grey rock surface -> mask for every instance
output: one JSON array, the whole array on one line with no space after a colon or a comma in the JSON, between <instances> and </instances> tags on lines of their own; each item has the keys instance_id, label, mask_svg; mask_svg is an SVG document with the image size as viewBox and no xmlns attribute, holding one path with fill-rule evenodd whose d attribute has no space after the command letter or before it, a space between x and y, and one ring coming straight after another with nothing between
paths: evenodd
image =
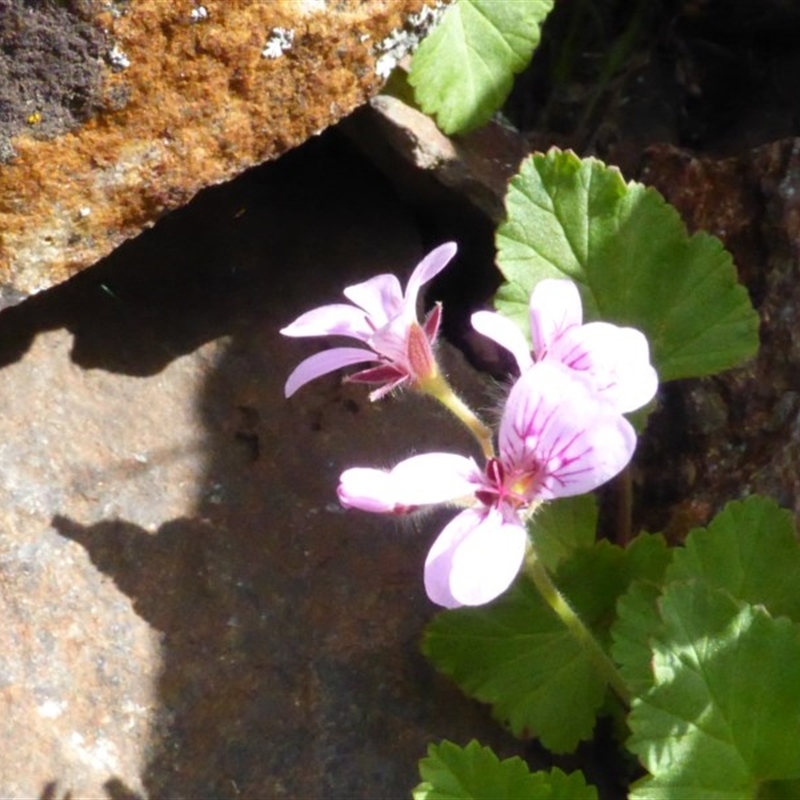
<instances>
[{"instance_id":1,"label":"grey rock surface","mask_svg":"<svg viewBox=\"0 0 800 800\"><path fill-rule=\"evenodd\" d=\"M416 765L429 743L447 736L463 744L475 735L507 755L517 749L488 715L433 672L417 650L422 627L435 610L424 595L421 568L427 548L447 514L402 521L340 510L334 492L339 472L351 465L388 465L415 450L443 448L474 452L472 441L440 409L411 395L371 405L363 388L342 385L336 375L320 380L286 402L281 387L292 366L323 343L283 339L276 331L305 309L341 299L342 287L385 270L407 275L439 234L421 235L414 217L376 172L328 134L280 160L211 190L71 281L0 313L0 670L0 797L108 797L405 797L418 780ZM481 379L453 352L454 381L481 394ZM449 269L454 275L470 261L465 250Z\"/></svg>"}]
</instances>

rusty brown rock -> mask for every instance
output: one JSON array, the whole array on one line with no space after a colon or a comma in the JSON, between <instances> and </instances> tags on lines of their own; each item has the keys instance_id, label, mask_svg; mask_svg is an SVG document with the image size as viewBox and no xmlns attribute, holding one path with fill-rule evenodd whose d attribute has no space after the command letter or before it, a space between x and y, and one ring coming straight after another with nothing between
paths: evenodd
<instances>
[{"instance_id":1,"label":"rusty brown rock","mask_svg":"<svg viewBox=\"0 0 800 800\"><path fill-rule=\"evenodd\" d=\"M47 49L81 50L94 70L104 56L94 87L91 69L85 78L86 99L76 128L46 137L59 105L23 104L17 116L24 115L24 129L0 148L0 187L0 282L26 294L54 285L92 263L172 209L182 205L202 187L223 181L306 140L365 101L382 83L375 70L380 43L423 6L423 0L345 0L330 5L322 0L210 0L202 5L161 0L109 4L91 0L72 0L69 14L58 3L21 14L17 0L1 0L0 13L11 45L20 48L32 38L23 21L35 18ZM80 29L66 44L57 39L58 27ZM19 132L21 119L7 120L6 131ZM45 67L53 68L53 52L45 52ZM35 96L39 88L27 86L26 91ZM43 9L59 17L48 20ZM69 75L76 75L72 58Z\"/></svg>"},{"instance_id":2,"label":"rusty brown rock","mask_svg":"<svg viewBox=\"0 0 800 800\"><path fill-rule=\"evenodd\" d=\"M679 539L692 525L705 522L728 500L760 492L793 510L800 521L800 254L800 139L784 139L731 158L704 157L670 146L654 146L647 153L641 179L660 190L680 211L691 232L702 228L719 236L732 253L740 275L761 318L761 349L746 365L719 375L665 386L660 411L652 416L639 461L648 476L644 511L650 529L664 526Z\"/></svg>"}]
</instances>

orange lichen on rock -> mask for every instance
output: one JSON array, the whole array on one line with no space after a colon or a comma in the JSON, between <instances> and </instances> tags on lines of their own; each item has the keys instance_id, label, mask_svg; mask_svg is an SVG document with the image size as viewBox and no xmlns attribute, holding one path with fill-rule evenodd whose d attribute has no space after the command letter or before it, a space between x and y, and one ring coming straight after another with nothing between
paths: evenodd
<instances>
[{"instance_id":1,"label":"orange lichen on rock","mask_svg":"<svg viewBox=\"0 0 800 800\"><path fill-rule=\"evenodd\" d=\"M211 0L194 8L168 0L138 0L113 14L99 7L92 22L104 32L112 47L102 82L103 110L78 128L46 140L25 131L13 138L13 156L0 163L0 283L33 293L61 281L94 262L165 214L189 200L200 188L229 179L246 168L275 157L341 118L377 91L381 81L375 72L375 44L398 28L425 3L421 0L272 0Z\"/></svg>"}]
</instances>

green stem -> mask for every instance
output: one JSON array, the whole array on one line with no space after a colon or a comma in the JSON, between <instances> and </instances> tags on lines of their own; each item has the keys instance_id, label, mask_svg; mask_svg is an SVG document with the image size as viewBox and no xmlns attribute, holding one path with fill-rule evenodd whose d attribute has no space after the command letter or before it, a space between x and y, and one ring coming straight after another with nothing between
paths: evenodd
<instances>
[{"instance_id":1,"label":"green stem","mask_svg":"<svg viewBox=\"0 0 800 800\"><path fill-rule=\"evenodd\" d=\"M631 697L625 682L614 664L597 640L585 625L564 596L555 585L547 571L536 555L535 551L531 551L526 559L524 568L542 596L580 645L588 652L589 656L605 679L623 702L629 705Z\"/></svg>"},{"instance_id":2,"label":"green stem","mask_svg":"<svg viewBox=\"0 0 800 800\"><path fill-rule=\"evenodd\" d=\"M463 423L478 441L484 456L488 459L494 457L494 449L492 439L492 432L477 416L472 410L455 392L440 372L436 372L425 379L418 382L417 386L418 390L435 398Z\"/></svg>"}]
</instances>

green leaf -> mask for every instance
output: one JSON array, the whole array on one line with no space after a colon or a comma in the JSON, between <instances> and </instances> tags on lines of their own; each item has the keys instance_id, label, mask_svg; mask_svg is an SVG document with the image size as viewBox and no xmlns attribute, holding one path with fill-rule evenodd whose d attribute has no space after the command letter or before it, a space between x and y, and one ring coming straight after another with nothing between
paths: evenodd
<instances>
[{"instance_id":1,"label":"green leaf","mask_svg":"<svg viewBox=\"0 0 800 800\"><path fill-rule=\"evenodd\" d=\"M584 621L603 642L610 640L610 628L616 618L616 604L632 582L637 579L658 580L666 567L670 554L663 537L658 535L642 534L634 539L625 550L602 539L591 547L577 550L561 564L556 574L556 582Z\"/></svg>"},{"instance_id":2,"label":"green leaf","mask_svg":"<svg viewBox=\"0 0 800 800\"><path fill-rule=\"evenodd\" d=\"M628 581L641 580L660 585L663 581L665 572L672 558L673 550L669 548L662 534L651 534L644 532L636 536L630 543L625 551L627 563L627 577Z\"/></svg>"},{"instance_id":3,"label":"green leaf","mask_svg":"<svg viewBox=\"0 0 800 800\"><path fill-rule=\"evenodd\" d=\"M489 605L442 612L427 625L422 644L423 652L439 671L452 678L466 694L492 706L493 713L519 737L538 736L546 747L555 752L567 752L592 734L596 715L605 700L606 683L595 663L543 599L533 584L523 577L506 593ZM609 629L615 618L616 602L633 580L658 580L666 567L670 552L661 536L641 535L625 550L604 540L572 551L561 561L554 581L581 619L602 644L610 639Z\"/></svg>"},{"instance_id":4,"label":"green leaf","mask_svg":"<svg viewBox=\"0 0 800 800\"><path fill-rule=\"evenodd\" d=\"M655 638L661 634L662 624L657 608L657 601L661 590L658 584L644 581L634 581L625 594L620 597L617 606L617 619L611 630L613 642L611 649L611 654L632 694L641 695L653 685L652 660L652 648Z\"/></svg>"},{"instance_id":5,"label":"green leaf","mask_svg":"<svg viewBox=\"0 0 800 800\"><path fill-rule=\"evenodd\" d=\"M763 604L773 616L785 615L800 623L800 554L793 514L781 508L771 499L754 496L742 501L731 502L716 516L707 529L694 529L687 537L684 548L676 550L673 564L668 572L667 580L701 578L710 585L726 590L735 598L753 605Z\"/></svg>"},{"instance_id":6,"label":"green leaf","mask_svg":"<svg viewBox=\"0 0 800 800\"><path fill-rule=\"evenodd\" d=\"M796 800L800 795L800 779L796 780L782 781L766 781L760 785L758 795L758 800Z\"/></svg>"},{"instance_id":7,"label":"green leaf","mask_svg":"<svg viewBox=\"0 0 800 800\"><path fill-rule=\"evenodd\" d=\"M538 735L545 746L556 752L572 751L579 741L591 737L596 714L603 704L607 684L590 658L529 581L523 578L491 605L441 612L427 627L421 649L439 670L454 679L466 694L492 705L495 716L508 724L517 737ZM604 541L573 551L560 565L555 581L581 618L602 643L608 639L616 602L632 578L650 576L663 557L657 554L666 549L655 537L644 537L625 551Z\"/></svg>"},{"instance_id":8,"label":"green leaf","mask_svg":"<svg viewBox=\"0 0 800 800\"><path fill-rule=\"evenodd\" d=\"M596 498L593 493L560 499L544 505L528 523L528 531L538 556L547 569L551 571L567 556L577 548L590 546L595 541L598 514Z\"/></svg>"},{"instance_id":9,"label":"green leaf","mask_svg":"<svg viewBox=\"0 0 800 800\"><path fill-rule=\"evenodd\" d=\"M603 702L607 686L587 655L541 598L535 587L526 580L520 580L498 600L488 606L441 612L427 627L422 644L423 652L441 672L451 677L466 694L492 705L494 715L508 724L514 734L522 739L537 734L545 746L556 752L569 752L582 740L591 736L597 711Z\"/></svg>"},{"instance_id":10,"label":"green leaf","mask_svg":"<svg viewBox=\"0 0 800 800\"><path fill-rule=\"evenodd\" d=\"M624 549L601 540L592 547L576 550L559 568L556 574L557 582L583 619L603 642L610 641L610 629L616 619L616 606L633 581L660 582L671 554L662 536L643 533L638 536Z\"/></svg>"},{"instance_id":11,"label":"green leaf","mask_svg":"<svg viewBox=\"0 0 800 800\"><path fill-rule=\"evenodd\" d=\"M693 581L671 583L659 603L665 636L653 646L654 687L641 699L635 700L629 720L632 735L628 745L652 775L636 784L630 796L638 800L667 799L716 800L780 795L781 781L796 781L800 775L800 630L786 618L771 619L764 609L737 603L729 594Z\"/></svg>"},{"instance_id":12,"label":"green leaf","mask_svg":"<svg viewBox=\"0 0 800 800\"><path fill-rule=\"evenodd\" d=\"M669 548L661 535L640 534L631 542L629 558L631 562L629 570L631 582L626 592L617 601L617 617L611 628L612 640L611 654L632 694L640 694L652 685L651 652L652 640L660 633L662 625L657 608L657 602L664 580L664 576L674 552Z\"/></svg>"},{"instance_id":13,"label":"green leaf","mask_svg":"<svg viewBox=\"0 0 800 800\"><path fill-rule=\"evenodd\" d=\"M716 238L701 232L689 237L676 211L654 190L634 182L626 183L618 170L592 158L580 160L574 153L555 150L528 158L510 184L506 197L507 219L497 231L498 265L507 281L495 298L498 309L516 321L528 334L528 300L533 287L544 278L569 278L579 284L586 320L600 319L641 329L651 343L652 359L662 381L711 374L738 364L755 353L758 346L758 318L743 287L739 285L731 256Z\"/></svg>"},{"instance_id":14,"label":"green leaf","mask_svg":"<svg viewBox=\"0 0 800 800\"><path fill-rule=\"evenodd\" d=\"M440 128L447 134L464 133L486 123L502 105L512 88L514 74L521 72L527 65L539 41L541 24L553 6L553 0L526 0L522 3L505 0L458 0L448 8L439 24L422 42L412 60L409 82L414 87L417 103L427 113L435 117Z\"/></svg>"},{"instance_id":15,"label":"green leaf","mask_svg":"<svg viewBox=\"0 0 800 800\"><path fill-rule=\"evenodd\" d=\"M582 773L580 771L567 774L554 767L549 773L538 772L533 774L548 776L551 790L547 800L597 800L598 794L597 790L593 785L587 784Z\"/></svg>"},{"instance_id":16,"label":"green leaf","mask_svg":"<svg viewBox=\"0 0 800 800\"><path fill-rule=\"evenodd\" d=\"M594 787L588 786L580 773L566 774L557 769L532 773L520 758L512 758L501 761L488 747L482 747L474 740L463 748L444 740L440 745L430 745L427 757L420 761L419 768L423 782L413 792L414 800L531 800L596 800L597 793Z\"/></svg>"},{"instance_id":17,"label":"green leaf","mask_svg":"<svg viewBox=\"0 0 800 800\"><path fill-rule=\"evenodd\" d=\"M612 654L632 692L641 693L652 685L651 645L662 633L656 604L661 584L698 578L709 586L725 590L735 599L754 605L762 605L774 616L785 615L800 623L800 551L792 513L779 507L772 499L754 496L742 501L730 502L708 527L691 530L684 546L671 551L673 558L663 581L657 577L646 583L634 583L618 602L618 619L612 630L613 639Z\"/></svg>"}]
</instances>

